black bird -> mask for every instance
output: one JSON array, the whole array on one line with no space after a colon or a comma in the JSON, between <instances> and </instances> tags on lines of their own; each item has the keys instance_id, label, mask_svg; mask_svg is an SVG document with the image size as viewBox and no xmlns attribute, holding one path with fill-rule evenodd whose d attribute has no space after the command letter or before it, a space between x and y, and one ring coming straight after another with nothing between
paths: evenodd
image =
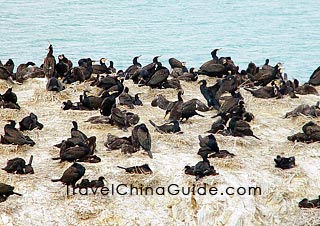
<instances>
[{"instance_id":1,"label":"black bird","mask_svg":"<svg viewBox=\"0 0 320 226\"><path fill-rule=\"evenodd\" d=\"M249 75L250 76L255 76L255 75L258 71L257 67L256 66L253 62L250 62L247 67L246 71Z\"/></svg>"},{"instance_id":2,"label":"black bird","mask_svg":"<svg viewBox=\"0 0 320 226\"><path fill-rule=\"evenodd\" d=\"M206 80L202 80L198 82L202 85L200 85L200 90L202 94L207 101L207 105L210 107L212 107L217 110L219 110L220 106L219 100L215 97L220 87L220 85L221 84L217 83L213 86L207 87L207 83Z\"/></svg>"},{"instance_id":3,"label":"black bird","mask_svg":"<svg viewBox=\"0 0 320 226\"><path fill-rule=\"evenodd\" d=\"M128 120L126 113L126 111L122 111L118 108L112 108L111 111L111 123L114 124L120 128L125 130L130 126Z\"/></svg>"},{"instance_id":4,"label":"black bird","mask_svg":"<svg viewBox=\"0 0 320 226\"><path fill-rule=\"evenodd\" d=\"M203 137L200 135L198 136L200 148L198 154L206 153L207 154L217 153L219 152L219 148L215 137L213 136L215 135L210 134L210 135Z\"/></svg>"},{"instance_id":5,"label":"black bird","mask_svg":"<svg viewBox=\"0 0 320 226\"><path fill-rule=\"evenodd\" d=\"M207 157L210 158L224 158L229 157L233 158L235 155L235 154L228 152L230 151L224 150L219 150L219 152L214 153Z\"/></svg>"},{"instance_id":6,"label":"black bird","mask_svg":"<svg viewBox=\"0 0 320 226\"><path fill-rule=\"evenodd\" d=\"M282 94L280 94L278 86L273 82L272 81L272 86L264 86L255 90L247 89L249 88L243 88L246 90L250 92L254 97L266 99L271 98L278 97Z\"/></svg>"},{"instance_id":7,"label":"black bird","mask_svg":"<svg viewBox=\"0 0 320 226\"><path fill-rule=\"evenodd\" d=\"M105 178L102 176L101 176L97 179L99 180L92 180L90 183L90 187L95 188L104 187L105 184L104 183Z\"/></svg>"},{"instance_id":8,"label":"black bird","mask_svg":"<svg viewBox=\"0 0 320 226\"><path fill-rule=\"evenodd\" d=\"M257 139L261 139L257 137L253 134L253 132L250 127L250 124L246 122L239 117L238 116L233 116L229 122L228 129L231 134L231 135L240 137L247 136L252 136L256 138Z\"/></svg>"},{"instance_id":9,"label":"black bird","mask_svg":"<svg viewBox=\"0 0 320 226\"><path fill-rule=\"evenodd\" d=\"M320 206L320 196L318 196L318 199L309 200L306 198L302 199L298 204L299 207L302 208L319 208Z\"/></svg>"},{"instance_id":10,"label":"black bird","mask_svg":"<svg viewBox=\"0 0 320 226\"><path fill-rule=\"evenodd\" d=\"M125 105L129 107L131 109L133 109L134 108L133 103L134 99L129 93L129 88L127 87L125 87L123 91L119 96L119 104L121 105Z\"/></svg>"},{"instance_id":11,"label":"black bird","mask_svg":"<svg viewBox=\"0 0 320 226\"><path fill-rule=\"evenodd\" d=\"M168 60L170 65L172 69L177 68L183 68L184 66L182 62L174 58L169 58L169 60Z\"/></svg>"},{"instance_id":12,"label":"black bird","mask_svg":"<svg viewBox=\"0 0 320 226\"><path fill-rule=\"evenodd\" d=\"M272 70L275 68L269 65L270 60L268 59L266 59L264 65L263 64L262 69L267 70Z\"/></svg>"},{"instance_id":13,"label":"black bird","mask_svg":"<svg viewBox=\"0 0 320 226\"><path fill-rule=\"evenodd\" d=\"M182 62L174 58L171 58L168 60L172 70L170 75L175 78L181 77L183 74L188 72L188 70L186 66L185 67L186 63L184 62Z\"/></svg>"},{"instance_id":14,"label":"black bird","mask_svg":"<svg viewBox=\"0 0 320 226\"><path fill-rule=\"evenodd\" d=\"M156 68L158 64L159 63L158 58L162 56L156 56L153 58L153 62L141 68L141 71L146 71L148 76L152 76L155 73L156 69ZM143 79L145 79L144 76L139 76Z\"/></svg>"},{"instance_id":15,"label":"black bird","mask_svg":"<svg viewBox=\"0 0 320 226\"><path fill-rule=\"evenodd\" d=\"M2 66L7 69L10 73L11 74L13 74L14 67L14 63L12 59L10 59L5 63L6 64Z\"/></svg>"},{"instance_id":16,"label":"black bird","mask_svg":"<svg viewBox=\"0 0 320 226\"><path fill-rule=\"evenodd\" d=\"M127 173L134 174L151 174L153 173L148 164L144 164L140 166L126 167L116 166L119 168L124 169Z\"/></svg>"},{"instance_id":17,"label":"black bird","mask_svg":"<svg viewBox=\"0 0 320 226\"><path fill-rule=\"evenodd\" d=\"M59 80L59 79L54 76L50 78L49 78L46 85L46 90L49 91L55 91L59 92L65 89L65 88Z\"/></svg>"},{"instance_id":18,"label":"black bird","mask_svg":"<svg viewBox=\"0 0 320 226\"><path fill-rule=\"evenodd\" d=\"M203 177L206 176L214 175L218 175L218 174L214 168L215 167L211 166L209 160L206 158L208 157L206 153L202 153L201 155L203 160L198 162L195 166L185 166L185 173L190 175L194 175L196 176L196 180L198 180Z\"/></svg>"},{"instance_id":19,"label":"black bird","mask_svg":"<svg viewBox=\"0 0 320 226\"><path fill-rule=\"evenodd\" d=\"M0 202L2 202L6 201L6 200L9 196L14 194L19 196L23 196L21 194L14 192L14 187L10 185L3 183L0 182Z\"/></svg>"},{"instance_id":20,"label":"black bird","mask_svg":"<svg viewBox=\"0 0 320 226\"><path fill-rule=\"evenodd\" d=\"M316 104L311 106L307 104L302 104L297 107L293 110L289 112L286 113L285 118L294 117L298 116L299 115L304 115L309 116L316 117L320 116L320 101L316 101L318 102Z\"/></svg>"},{"instance_id":21,"label":"black bird","mask_svg":"<svg viewBox=\"0 0 320 226\"><path fill-rule=\"evenodd\" d=\"M295 157L292 157L294 156L288 158L284 157L282 157L279 155L277 155L277 156L274 160L276 164L275 167L277 167L283 169L289 169L294 167L295 165Z\"/></svg>"},{"instance_id":22,"label":"black bird","mask_svg":"<svg viewBox=\"0 0 320 226\"><path fill-rule=\"evenodd\" d=\"M125 78L128 79L130 78L141 69L142 65L138 62L138 58L142 56L140 55L141 56L137 56L133 58L133 64L127 68L124 72Z\"/></svg>"},{"instance_id":23,"label":"black bird","mask_svg":"<svg viewBox=\"0 0 320 226\"><path fill-rule=\"evenodd\" d=\"M70 72L63 80L63 82L68 84L78 81L81 82L79 83L83 82L91 77L93 71L92 64L92 60L89 58L85 59L82 59L78 61L79 66L78 67L74 67Z\"/></svg>"},{"instance_id":24,"label":"black bird","mask_svg":"<svg viewBox=\"0 0 320 226\"><path fill-rule=\"evenodd\" d=\"M173 78L169 80L167 79L162 83L162 87L160 87L166 89L168 88L180 90L182 89L182 87L179 79L175 78Z\"/></svg>"},{"instance_id":25,"label":"black bird","mask_svg":"<svg viewBox=\"0 0 320 226\"><path fill-rule=\"evenodd\" d=\"M107 142L104 143L105 147L106 147L110 150L115 150L119 149L125 144L130 145L132 144L131 140L131 136L129 137L120 137L110 134L108 134L107 138Z\"/></svg>"},{"instance_id":26,"label":"black bird","mask_svg":"<svg viewBox=\"0 0 320 226\"><path fill-rule=\"evenodd\" d=\"M152 100L151 105L151 106L156 107L158 107L163 110L167 110L170 103L171 106L172 104L172 102L166 99L162 94L159 94ZM182 95L182 91L181 94L179 95Z\"/></svg>"},{"instance_id":27,"label":"black bird","mask_svg":"<svg viewBox=\"0 0 320 226\"><path fill-rule=\"evenodd\" d=\"M307 123L302 127L303 132L307 135L313 135L317 133L320 133L320 126L315 123L311 121Z\"/></svg>"},{"instance_id":28,"label":"black bird","mask_svg":"<svg viewBox=\"0 0 320 226\"><path fill-rule=\"evenodd\" d=\"M150 124L155 127L158 132L163 133L177 133L181 131L181 129L179 125L179 122L176 120L168 122L170 123L166 123L164 124L159 126L155 124L155 123L150 120L149 119Z\"/></svg>"},{"instance_id":29,"label":"black bird","mask_svg":"<svg viewBox=\"0 0 320 226\"><path fill-rule=\"evenodd\" d=\"M132 143L135 149L138 150L139 150L140 146L147 152L150 158L153 158L151 151L151 136L148 129L144 123L138 125L133 128L131 137Z\"/></svg>"},{"instance_id":30,"label":"black bird","mask_svg":"<svg viewBox=\"0 0 320 226\"><path fill-rule=\"evenodd\" d=\"M58 160L59 158L61 162L65 161L72 162L82 159L91 154L89 153L91 152L88 146L84 143L78 143L76 146L70 147L66 149L62 154L60 151L60 157L54 158L52 159L54 160Z\"/></svg>"},{"instance_id":31,"label":"black bird","mask_svg":"<svg viewBox=\"0 0 320 226\"><path fill-rule=\"evenodd\" d=\"M15 104L17 104L17 95L12 91L12 87L8 88L4 94L2 96L2 100L5 102L11 102Z\"/></svg>"},{"instance_id":32,"label":"black bird","mask_svg":"<svg viewBox=\"0 0 320 226\"><path fill-rule=\"evenodd\" d=\"M316 88L309 84L307 84L307 83L300 86L299 83L300 82L296 79L295 78L293 83L294 83L293 87L295 92L298 94L302 95L306 95L311 94L316 95L318 96L319 94Z\"/></svg>"},{"instance_id":33,"label":"black bird","mask_svg":"<svg viewBox=\"0 0 320 226\"><path fill-rule=\"evenodd\" d=\"M101 58L99 62L101 63L98 65L94 65L92 66L93 70L93 72L91 73L96 74L101 74L108 73L109 71L109 70L105 63L106 63L107 59L105 58Z\"/></svg>"},{"instance_id":34,"label":"black bird","mask_svg":"<svg viewBox=\"0 0 320 226\"><path fill-rule=\"evenodd\" d=\"M1 136L1 143L6 144L11 144L22 145L27 144L33 146L35 145L35 143L30 137L26 136L25 136L19 131L15 128L16 122L13 120L9 120L10 123L5 125L4 130L5 133L4 136Z\"/></svg>"},{"instance_id":35,"label":"black bird","mask_svg":"<svg viewBox=\"0 0 320 226\"><path fill-rule=\"evenodd\" d=\"M102 103L103 99L103 97L95 96L89 96L87 95L88 91L85 90L83 93L83 96L80 96L80 101L82 104L82 105L86 107L90 110L94 110L99 109Z\"/></svg>"},{"instance_id":36,"label":"black bird","mask_svg":"<svg viewBox=\"0 0 320 226\"><path fill-rule=\"evenodd\" d=\"M139 106L143 106L143 104L139 97L139 93L138 93L136 94L135 95L133 100L133 104Z\"/></svg>"},{"instance_id":37,"label":"black bird","mask_svg":"<svg viewBox=\"0 0 320 226\"><path fill-rule=\"evenodd\" d=\"M5 67L1 66L0 67L0 79L6 80L13 84L14 84L13 79L12 81L13 77L13 74L8 71Z\"/></svg>"},{"instance_id":38,"label":"black bird","mask_svg":"<svg viewBox=\"0 0 320 226\"><path fill-rule=\"evenodd\" d=\"M259 69L259 70L253 78L254 85L258 86L260 86L258 85L265 86L271 82L272 81L277 79L282 78L281 71L282 73L281 63L277 63L275 67L269 66L264 68L266 69Z\"/></svg>"},{"instance_id":39,"label":"black bird","mask_svg":"<svg viewBox=\"0 0 320 226\"><path fill-rule=\"evenodd\" d=\"M312 74L310 77L309 81L307 82L310 84L316 86L320 85L320 65Z\"/></svg>"},{"instance_id":40,"label":"black bird","mask_svg":"<svg viewBox=\"0 0 320 226\"><path fill-rule=\"evenodd\" d=\"M222 76L226 69L224 65L219 62L219 59L216 54L219 49L215 49L211 52L212 60L210 60L201 65L198 72L200 74L204 74L208 76L218 76L218 77Z\"/></svg>"},{"instance_id":41,"label":"black bird","mask_svg":"<svg viewBox=\"0 0 320 226\"><path fill-rule=\"evenodd\" d=\"M88 138L83 132L78 129L78 123L76 121L72 121L73 127L72 129L71 127L71 138L68 138L68 141L70 141L74 144L81 143L81 142L85 142Z\"/></svg>"},{"instance_id":42,"label":"black bird","mask_svg":"<svg viewBox=\"0 0 320 226\"><path fill-rule=\"evenodd\" d=\"M108 71L107 74L117 73L116 72L116 68L114 66L114 62L112 61L110 61L110 63L108 67Z\"/></svg>"},{"instance_id":43,"label":"black bird","mask_svg":"<svg viewBox=\"0 0 320 226\"><path fill-rule=\"evenodd\" d=\"M116 93L112 93L111 95L107 93L106 92L106 96L103 100L100 107L100 111L101 115L105 116L109 116L111 115L111 111L116 105L116 97L119 95L117 91Z\"/></svg>"},{"instance_id":44,"label":"black bird","mask_svg":"<svg viewBox=\"0 0 320 226\"><path fill-rule=\"evenodd\" d=\"M221 106L217 114L211 118L214 118L218 116L225 116L227 121L229 119L231 115L235 115L231 113L237 112L238 114L239 110L240 109L245 110L244 107L244 103L243 98L240 93L237 94L235 93L234 92L233 96L226 98L224 102Z\"/></svg>"},{"instance_id":45,"label":"black bird","mask_svg":"<svg viewBox=\"0 0 320 226\"><path fill-rule=\"evenodd\" d=\"M123 77L118 76L114 77L110 76L105 76L98 81L97 86L98 87L104 89L102 90L113 91L119 91L120 93L122 92L124 88L123 83Z\"/></svg>"},{"instance_id":46,"label":"black bird","mask_svg":"<svg viewBox=\"0 0 320 226\"><path fill-rule=\"evenodd\" d=\"M37 116L33 113L30 113L30 115L22 119L19 123L20 127L20 131L28 130L32 130L36 128L38 128L40 131L43 127L43 123L42 125L38 120Z\"/></svg>"},{"instance_id":47,"label":"black bird","mask_svg":"<svg viewBox=\"0 0 320 226\"><path fill-rule=\"evenodd\" d=\"M223 114L220 114L221 118L214 122L213 122L209 131L207 131L207 133L211 133L215 134L219 132L219 131L223 131L226 127L227 122L229 118L227 117L225 113L221 113Z\"/></svg>"},{"instance_id":48,"label":"black bird","mask_svg":"<svg viewBox=\"0 0 320 226\"><path fill-rule=\"evenodd\" d=\"M166 81L170 73L168 69L165 67L159 62L158 61L155 72L146 83L146 85L151 87L152 88L161 88L163 82Z\"/></svg>"},{"instance_id":49,"label":"black bird","mask_svg":"<svg viewBox=\"0 0 320 226\"><path fill-rule=\"evenodd\" d=\"M67 169L65 171L60 179L53 179L50 181L55 182L59 182L59 181L68 186L68 185L72 185L70 186L75 187L76 182L85 174L85 167L80 164L75 162Z\"/></svg>"},{"instance_id":50,"label":"black bird","mask_svg":"<svg viewBox=\"0 0 320 226\"><path fill-rule=\"evenodd\" d=\"M166 110L164 118L165 117L166 117L168 113L169 113L175 108L181 108L180 113L181 115L182 109L183 98L182 100L183 91L181 90L180 90L177 95L177 99L179 100L173 102L169 101L166 100L163 96L159 95L158 94L157 99L156 101L152 101L151 105L154 104L155 106L159 106L160 108L165 107L164 111L165 110ZM180 115L175 118L178 118L179 120L180 117Z\"/></svg>"},{"instance_id":51,"label":"black bird","mask_svg":"<svg viewBox=\"0 0 320 226\"><path fill-rule=\"evenodd\" d=\"M71 69L73 65L71 61L64 56L64 54L62 54L58 56L58 62L55 67L56 73L57 71L58 78L60 77L62 78L67 76L67 74Z\"/></svg>"},{"instance_id":52,"label":"black bird","mask_svg":"<svg viewBox=\"0 0 320 226\"><path fill-rule=\"evenodd\" d=\"M17 69L15 76L15 80L18 82L22 83L24 79L24 76L28 73L28 69L26 69L30 66L35 66L35 63L33 62L28 62L24 64L20 64Z\"/></svg>"},{"instance_id":53,"label":"black bird","mask_svg":"<svg viewBox=\"0 0 320 226\"><path fill-rule=\"evenodd\" d=\"M88 179L82 179L81 182L76 185L76 188L81 188L79 189L84 188L89 188L91 184L90 185L90 180Z\"/></svg>"},{"instance_id":54,"label":"black bird","mask_svg":"<svg viewBox=\"0 0 320 226\"><path fill-rule=\"evenodd\" d=\"M33 155L31 155L29 161L29 162L25 167L25 174L34 174L34 170L32 166L33 159Z\"/></svg>"},{"instance_id":55,"label":"black bird","mask_svg":"<svg viewBox=\"0 0 320 226\"><path fill-rule=\"evenodd\" d=\"M26 166L26 163L24 159L20 158L15 158L7 161L7 163L6 167L2 168L2 169L8 173L24 174L25 173L24 170Z\"/></svg>"},{"instance_id":56,"label":"black bird","mask_svg":"<svg viewBox=\"0 0 320 226\"><path fill-rule=\"evenodd\" d=\"M75 80L75 81L79 81L82 82L90 78L93 72L92 60L89 57L87 63L83 66L75 67L73 70L73 76Z\"/></svg>"},{"instance_id":57,"label":"black bird","mask_svg":"<svg viewBox=\"0 0 320 226\"><path fill-rule=\"evenodd\" d=\"M55 70L56 61L54 56L53 55L53 46L50 44L49 46L47 55L45 59L44 60L43 67L44 73L47 78L49 78L53 77Z\"/></svg>"},{"instance_id":58,"label":"black bird","mask_svg":"<svg viewBox=\"0 0 320 226\"><path fill-rule=\"evenodd\" d=\"M196 177L196 180L198 180L203 177L206 176L213 175L217 175L216 171L215 171L213 166L211 166L209 160L207 158L207 154L203 154L201 155L203 159L203 160L197 163L194 167L194 173Z\"/></svg>"},{"instance_id":59,"label":"black bird","mask_svg":"<svg viewBox=\"0 0 320 226\"><path fill-rule=\"evenodd\" d=\"M92 59L90 58L81 58L83 59L79 59L78 62L78 66L80 66L87 67L90 61L92 64Z\"/></svg>"},{"instance_id":60,"label":"black bird","mask_svg":"<svg viewBox=\"0 0 320 226\"><path fill-rule=\"evenodd\" d=\"M198 102L193 99L182 103L182 108L180 120L182 123L183 119L186 119L186 121L190 118L197 115L197 116L204 117L204 116L195 111L198 109ZM174 108L171 112L169 119L172 115L175 109ZM173 119L175 119L174 117ZM179 108L178 109L179 111Z\"/></svg>"},{"instance_id":61,"label":"black bird","mask_svg":"<svg viewBox=\"0 0 320 226\"><path fill-rule=\"evenodd\" d=\"M134 148L132 144L122 144L121 148L121 152L125 154L131 154L137 151L134 150Z\"/></svg>"},{"instance_id":62,"label":"black bird","mask_svg":"<svg viewBox=\"0 0 320 226\"><path fill-rule=\"evenodd\" d=\"M191 81L196 81L198 78L197 70L196 69L192 67L193 68L190 68L189 72L185 72L180 76L177 77L178 80Z\"/></svg>"}]
</instances>

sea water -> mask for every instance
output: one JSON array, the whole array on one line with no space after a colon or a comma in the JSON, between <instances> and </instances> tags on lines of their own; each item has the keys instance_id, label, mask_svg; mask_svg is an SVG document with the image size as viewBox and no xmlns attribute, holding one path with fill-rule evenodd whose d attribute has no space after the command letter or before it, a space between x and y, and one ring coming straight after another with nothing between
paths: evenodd
<instances>
[{"instance_id":1,"label":"sea water","mask_svg":"<svg viewBox=\"0 0 320 226\"><path fill-rule=\"evenodd\" d=\"M3 63L11 57L16 65L32 61L39 65L43 62L49 42L54 46L54 55L64 54L75 63L80 58L89 57L96 60L102 57L113 60L117 69L124 69L130 65L134 56L141 55L140 61L143 65L151 62L153 57L157 55L163 55L160 59L167 67L169 57L174 57L182 61L186 61L188 67L200 67L203 62L211 59L210 52L216 48L222 48L218 56L231 56L235 63L245 70L250 61L262 66L266 58L270 58L270 64L274 65L278 62L282 62L290 78L297 78L303 82L308 80L311 74L320 64L320 29L319 2L308 0L295 1L287 0L252 1L248 0L219 0L215 1L201 0L193 1L171 0L139 0L135 1L95 0L40 0L14 0L6 1L0 0L0 58Z\"/></svg>"}]
</instances>

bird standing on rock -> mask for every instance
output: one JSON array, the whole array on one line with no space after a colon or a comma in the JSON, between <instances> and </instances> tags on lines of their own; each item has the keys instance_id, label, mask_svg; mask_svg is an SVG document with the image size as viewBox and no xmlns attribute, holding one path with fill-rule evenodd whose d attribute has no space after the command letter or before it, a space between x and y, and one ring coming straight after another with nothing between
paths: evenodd
<instances>
[{"instance_id":1,"label":"bird standing on rock","mask_svg":"<svg viewBox=\"0 0 320 226\"><path fill-rule=\"evenodd\" d=\"M75 187L76 182L85 174L85 167L80 164L75 162L67 169L65 171L60 179L53 179L50 181L55 182L59 182L59 181L68 186L68 185L72 185L70 186Z\"/></svg>"},{"instance_id":2,"label":"bird standing on rock","mask_svg":"<svg viewBox=\"0 0 320 226\"><path fill-rule=\"evenodd\" d=\"M147 152L150 158L153 158L151 151L151 136L148 129L144 123L142 124L140 124L134 127L132 131L132 135L131 138L133 146L136 150L139 150L140 146Z\"/></svg>"},{"instance_id":3,"label":"bird standing on rock","mask_svg":"<svg viewBox=\"0 0 320 226\"><path fill-rule=\"evenodd\" d=\"M213 86L207 87L207 82L206 80L202 80L198 82L200 85L200 90L202 94L207 101L207 104L209 108L211 107L217 110L219 110L220 106L219 100L218 100L215 98L216 94L218 91L220 87L219 83L217 83Z\"/></svg>"},{"instance_id":4,"label":"bird standing on rock","mask_svg":"<svg viewBox=\"0 0 320 226\"><path fill-rule=\"evenodd\" d=\"M43 68L45 76L49 79L49 78L53 77L55 70L56 61L54 56L53 55L53 46L50 44L49 46L47 55L45 59L44 58Z\"/></svg>"}]
</instances>

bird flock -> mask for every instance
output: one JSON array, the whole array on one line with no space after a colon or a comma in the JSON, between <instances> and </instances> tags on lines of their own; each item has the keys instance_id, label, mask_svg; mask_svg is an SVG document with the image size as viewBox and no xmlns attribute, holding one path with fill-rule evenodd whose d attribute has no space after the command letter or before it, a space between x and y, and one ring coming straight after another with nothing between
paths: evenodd
<instances>
[{"instance_id":1,"label":"bird flock","mask_svg":"<svg viewBox=\"0 0 320 226\"><path fill-rule=\"evenodd\" d=\"M171 68L166 68L159 60L160 56L155 56L150 64L143 66L139 63L139 56L134 57L130 66L124 70L116 70L113 61L107 66L107 58L101 58L98 63L90 58L79 59L77 67L63 54L58 55L58 63L53 54L53 47L50 43L47 54L40 68L34 62L21 63L14 73L14 62L10 59L4 64L0 63L0 79L7 80L12 86L17 84L22 85L25 80L32 78L47 78L46 90L58 93L62 91L71 84L87 83L91 86L98 87L100 91L98 96L90 95L86 89L79 97L79 101L75 102L68 100L62 102L62 109L66 111L70 110L81 111L99 111L101 115L89 117L86 121L95 124L108 124L128 133L128 136L120 137L109 133L104 146L109 150L121 150L122 153L132 155L141 150L151 159L155 157L152 151L152 139L146 122L140 122L139 114L131 113L130 109L138 108L144 104L137 93L131 96L129 88L125 86L127 80L131 80L138 87L148 86L152 89L177 89L177 100L170 100L161 94L156 94L150 105L164 110L164 123L158 125L151 120L149 122L156 132L172 134L176 137L183 133L179 125L193 117L206 118L199 112L213 112L211 128L207 131L208 135L198 137L200 147L197 154L203 159L193 166L186 165L184 169L185 174L195 176L196 181L204 177L218 175L217 170L210 163L209 158L234 158L235 154L220 149L214 134L239 137L247 136L260 140L251 128L250 123L254 119L254 115L246 110L246 103L239 89L249 92L256 98L266 99L271 98L280 99L287 95L291 98L300 98L296 95L319 95L317 90L314 86L320 85L320 66L315 70L307 83L300 85L297 79L289 80L280 63L271 66L268 58L263 66L259 67L251 61L245 70L241 70L230 57L218 57L218 49L214 49L211 53L211 59L201 65L198 69L194 67L187 69L186 64L172 57L168 61ZM59 149L59 156L51 157L53 161L58 160L72 163L57 180L52 178L52 182L61 182L66 185L75 188L95 188L104 186L105 177L99 176L98 180L80 179L84 177L86 168L78 162L97 163L102 161L100 157L95 154L97 138L93 136L89 137L79 129L77 121L72 121L72 126L69 137L54 146ZM39 123L37 115L31 113L19 122L19 129L16 128L16 122L10 119L4 127L4 132L1 136L1 145L36 145L32 138L23 134L25 130L41 129L47 125ZM302 127L303 133L300 132L286 138L291 141L310 143L320 141L320 126L311 121ZM24 159L18 157L7 161L6 166L2 169L8 173L25 174L37 173L32 169L33 156L31 156L28 165ZM284 118L295 117L302 115L316 117L320 116L320 106L319 101L312 106L303 104L285 114ZM1 108L21 110L18 99L11 86L4 94L0 94ZM184 91L179 81L191 82L195 89L199 89L207 103L196 98L184 100ZM296 160L294 156L288 157L277 155L275 159L275 166L284 170L294 168ZM131 174L152 174L153 172L147 163L139 166L116 166ZM13 191L14 187L0 182L0 202L6 201L10 195L22 195ZM320 201L304 199L299 203L299 207L309 208L320 207ZM217 77L216 83L209 87L205 77ZM117 105L125 106L126 110L121 110Z\"/></svg>"}]
</instances>

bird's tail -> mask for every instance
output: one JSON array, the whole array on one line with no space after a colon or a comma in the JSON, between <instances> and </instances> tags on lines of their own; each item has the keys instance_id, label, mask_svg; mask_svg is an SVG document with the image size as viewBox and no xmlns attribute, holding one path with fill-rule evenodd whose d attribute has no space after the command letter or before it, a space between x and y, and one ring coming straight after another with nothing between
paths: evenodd
<instances>
[{"instance_id":1,"label":"bird's tail","mask_svg":"<svg viewBox=\"0 0 320 226\"><path fill-rule=\"evenodd\" d=\"M58 160L62 158L60 157L56 157L52 158L52 160Z\"/></svg>"},{"instance_id":2,"label":"bird's tail","mask_svg":"<svg viewBox=\"0 0 320 226\"><path fill-rule=\"evenodd\" d=\"M12 193L19 196L22 196L22 194L14 192Z\"/></svg>"},{"instance_id":3,"label":"bird's tail","mask_svg":"<svg viewBox=\"0 0 320 226\"><path fill-rule=\"evenodd\" d=\"M196 115L203 117L206 117L202 115L197 112L196 111Z\"/></svg>"},{"instance_id":4,"label":"bird's tail","mask_svg":"<svg viewBox=\"0 0 320 226\"><path fill-rule=\"evenodd\" d=\"M29 161L28 165L31 165L33 161L33 155L31 155Z\"/></svg>"},{"instance_id":5,"label":"bird's tail","mask_svg":"<svg viewBox=\"0 0 320 226\"><path fill-rule=\"evenodd\" d=\"M152 160L153 156L150 150L146 150L146 152L147 152L149 157L150 157Z\"/></svg>"},{"instance_id":6,"label":"bird's tail","mask_svg":"<svg viewBox=\"0 0 320 226\"><path fill-rule=\"evenodd\" d=\"M150 120L149 119L150 124L155 127L157 127L157 125L153 122Z\"/></svg>"},{"instance_id":7,"label":"bird's tail","mask_svg":"<svg viewBox=\"0 0 320 226\"><path fill-rule=\"evenodd\" d=\"M127 168L120 166L116 166L121 169L125 169L126 171Z\"/></svg>"},{"instance_id":8,"label":"bird's tail","mask_svg":"<svg viewBox=\"0 0 320 226\"><path fill-rule=\"evenodd\" d=\"M61 179L51 179L52 182L57 182L61 181Z\"/></svg>"},{"instance_id":9,"label":"bird's tail","mask_svg":"<svg viewBox=\"0 0 320 226\"><path fill-rule=\"evenodd\" d=\"M252 135L253 137L259 140L262 140L260 138L254 135Z\"/></svg>"}]
</instances>

